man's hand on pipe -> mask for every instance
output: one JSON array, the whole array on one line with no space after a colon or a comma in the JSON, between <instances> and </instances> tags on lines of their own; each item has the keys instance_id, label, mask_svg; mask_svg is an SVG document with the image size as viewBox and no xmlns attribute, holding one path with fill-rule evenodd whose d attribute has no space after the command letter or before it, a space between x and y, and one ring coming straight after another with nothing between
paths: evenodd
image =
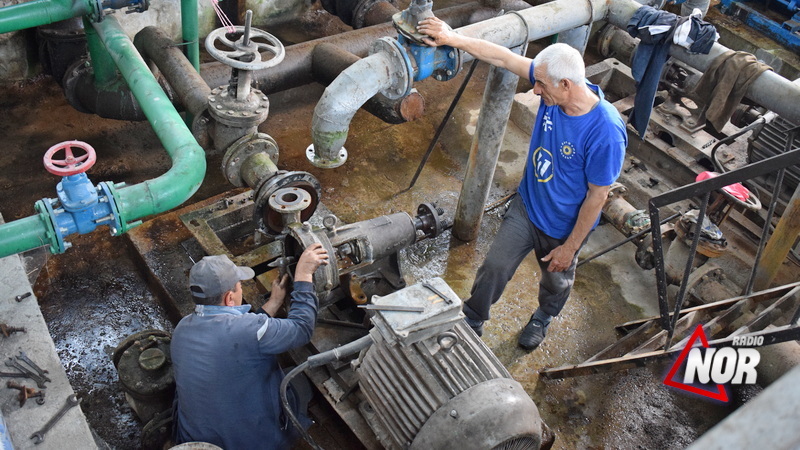
<instances>
[{"instance_id":1,"label":"man's hand on pipe","mask_svg":"<svg viewBox=\"0 0 800 450\"><path fill-rule=\"evenodd\" d=\"M430 37L422 39L424 43L430 46L435 47L443 45L448 45L451 38L454 33L449 25L448 25L440 19L434 16L425 19L419 22L417 30L421 33Z\"/></svg>"}]
</instances>

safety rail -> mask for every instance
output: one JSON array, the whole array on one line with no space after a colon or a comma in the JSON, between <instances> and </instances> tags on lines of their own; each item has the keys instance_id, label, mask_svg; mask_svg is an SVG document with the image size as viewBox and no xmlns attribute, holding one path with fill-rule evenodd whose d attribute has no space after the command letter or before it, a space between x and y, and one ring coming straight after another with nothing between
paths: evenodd
<instances>
[{"instance_id":1,"label":"safety rail","mask_svg":"<svg viewBox=\"0 0 800 450\"><path fill-rule=\"evenodd\" d=\"M769 229L782 188L785 168L800 164L800 147L793 148L796 134L800 127L796 127L789 132L784 153L722 174L716 177L693 183L667 192L651 198L649 202L650 223L660 223L659 208L685 200L701 198L696 230L693 234L691 247L673 311L670 316L667 292L667 282L662 239L660 227L651 228L661 325L668 334L664 347L665 352L670 349L677 322L681 315L681 311L701 234L700 229L704 220L711 193L726 186L769 174L776 173L776 181L752 269L743 295L752 294L753 285L760 258L769 234ZM796 324L800 315L800 308L793 316L791 324Z\"/></svg>"}]
</instances>

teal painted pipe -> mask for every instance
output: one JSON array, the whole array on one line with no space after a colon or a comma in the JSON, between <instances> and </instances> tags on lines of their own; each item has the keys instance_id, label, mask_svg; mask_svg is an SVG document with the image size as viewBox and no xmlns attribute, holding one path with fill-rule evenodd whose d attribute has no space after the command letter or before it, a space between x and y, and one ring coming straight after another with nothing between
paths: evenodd
<instances>
[{"instance_id":1,"label":"teal painted pipe","mask_svg":"<svg viewBox=\"0 0 800 450\"><path fill-rule=\"evenodd\" d=\"M168 172L157 178L127 187L112 186L112 192L118 208L123 228L120 233L136 225L135 220L174 208L189 199L198 189L205 175L206 163L204 151L195 139L135 48L132 42L113 16L108 16L101 22L92 24L143 110L154 131L172 159L173 164Z\"/></svg>"},{"instance_id":2,"label":"teal painted pipe","mask_svg":"<svg viewBox=\"0 0 800 450\"><path fill-rule=\"evenodd\" d=\"M198 0L181 0L181 15L182 37L187 49L186 51L187 57L199 74L200 70L199 44L198 5Z\"/></svg>"},{"instance_id":3,"label":"teal painted pipe","mask_svg":"<svg viewBox=\"0 0 800 450\"><path fill-rule=\"evenodd\" d=\"M139 223L138 219L172 209L189 199L198 189L205 175L206 165L205 154L127 36L114 16L106 16L102 22L93 25L106 49L128 84L158 137L172 159L173 166L162 176L131 186L106 182L99 184L107 186L120 219L120 227L115 234L121 234ZM48 214L40 210L40 214L0 225L0 258L49 244L51 253L60 252Z\"/></svg>"},{"instance_id":4,"label":"teal painted pipe","mask_svg":"<svg viewBox=\"0 0 800 450\"><path fill-rule=\"evenodd\" d=\"M53 246L50 237L52 233L48 225L50 221L46 214L40 214L0 225L0 257L11 255L50 244L52 252Z\"/></svg>"},{"instance_id":5,"label":"teal painted pipe","mask_svg":"<svg viewBox=\"0 0 800 450\"><path fill-rule=\"evenodd\" d=\"M53 23L79 16L97 14L93 6L93 2L86 0L36 0L29 2L0 8L0 33L10 32Z\"/></svg>"},{"instance_id":6,"label":"teal painted pipe","mask_svg":"<svg viewBox=\"0 0 800 450\"><path fill-rule=\"evenodd\" d=\"M84 17L84 30L87 41L87 46L91 59L94 81L95 86L102 86L111 83L116 82L119 78L114 61L111 58L93 26L91 21Z\"/></svg>"}]
</instances>

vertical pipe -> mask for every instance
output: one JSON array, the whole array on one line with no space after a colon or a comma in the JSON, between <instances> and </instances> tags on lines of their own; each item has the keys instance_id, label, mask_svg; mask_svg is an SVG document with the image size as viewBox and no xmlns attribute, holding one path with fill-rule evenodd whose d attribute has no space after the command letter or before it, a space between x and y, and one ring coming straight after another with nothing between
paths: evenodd
<instances>
[{"instance_id":1,"label":"vertical pipe","mask_svg":"<svg viewBox=\"0 0 800 450\"><path fill-rule=\"evenodd\" d=\"M558 36L557 42L566 44L578 50L583 55L587 47L590 33L590 25L585 25L559 33Z\"/></svg>"},{"instance_id":2,"label":"vertical pipe","mask_svg":"<svg viewBox=\"0 0 800 450\"><path fill-rule=\"evenodd\" d=\"M186 51L187 57L195 70L200 71L199 46L198 0L181 0L181 16L182 36L183 42L186 46Z\"/></svg>"},{"instance_id":3,"label":"vertical pipe","mask_svg":"<svg viewBox=\"0 0 800 450\"><path fill-rule=\"evenodd\" d=\"M754 286L755 291L767 289L774 279L792 247L800 234L800 186L798 186L780 219L759 261Z\"/></svg>"},{"instance_id":4,"label":"vertical pipe","mask_svg":"<svg viewBox=\"0 0 800 450\"><path fill-rule=\"evenodd\" d=\"M87 47L91 57L91 61L95 86L101 86L117 80L118 76L114 62L88 19L84 18L84 30L87 41Z\"/></svg>"},{"instance_id":5,"label":"vertical pipe","mask_svg":"<svg viewBox=\"0 0 800 450\"><path fill-rule=\"evenodd\" d=\"M72 18L90 14L95 12L91 2L82 0L35 0L27 2L0 8L0 34L53 23Z\"/></svg>"},{"instance_id":6,"label":"vertical pipe","mask_svg":"<svg viewBox=\"0 0 800 450\"><path fill-rule=\"evenodd\" d=\"M453 230L456 237L465 241L473 240L477 237L485 204L500 152L518 80L517 76L507 70L492 66L486 84L483 102L479 116L476 131L472 141L467 167L467 170L458 202ZM524 55L528 44L525 44L511 49L516 53Z\"/></svg>"}]
</instances>

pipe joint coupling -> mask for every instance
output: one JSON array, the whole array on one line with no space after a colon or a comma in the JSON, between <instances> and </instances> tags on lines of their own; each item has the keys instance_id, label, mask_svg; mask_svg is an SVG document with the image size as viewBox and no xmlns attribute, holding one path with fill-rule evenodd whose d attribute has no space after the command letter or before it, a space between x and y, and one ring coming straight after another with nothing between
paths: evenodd
<instances>
[{"instance_id":1,"label":"pipe joint coupling","mask_svg":"<svg viewBox=\"0 0 800 450\"><path fill-rule=\"evenodd\" d=\"M398 40L387 37L383 37L375 41L372 46L369 55L382 54L388 59L388 67L393 70L390 74L390 86L379 93L392 100L395 100L408 95L413 87L414 75L414 69L411 61L405 49Z\"/></svg>"},{"instance_id":2,"label":"pipe joint coupling","mask_svg":"<svg viewBox=\"0 0 800 450\"><path fill-rule=\"evenodd\" d=\"M453 78L460 72L462 64L461 52L452 47L448 46L431 47L423 44L419 44L413 41L400 34L397 39L408 51L413 59L415 68L413 81L420 81L425 79L432 75L438 81L448 81Z\"/></svg>"},{"instance_id":3,"label":"pipe joint coupling","mask_svg":"<svg viewBox=\"0 0 800 450\"><path fill-rule=\"evenodd\" d=\"M57 187L58 193L58 199L50 198L41 199L35 203L35 208L41 217L47 217L46 222L51 253L56 254L63 253L72 246L70 242L66 241L66 236L75 233L86 234L95 230L98 226L107 225L112 235L117 236L128 230L123 225L115 199L108 187L108 183L100 183L96 188L84 173L64 177Z\"/></svg>"},{"instance_id":4,"label":"pipe joint coupling","mask_svg":"<svg viewBox=\"0 0 800 450\"><path fill-rule=\"evenodd\" d=\"M279 155L278 145L272 137L264 133L254 133L243 137L234 142L227 150L222 161L222 169L227 180L235 186L240 187L248 186L255 188L264 180L270 178L278 171L277 166Z\"/></svg>"}]
</instances>

